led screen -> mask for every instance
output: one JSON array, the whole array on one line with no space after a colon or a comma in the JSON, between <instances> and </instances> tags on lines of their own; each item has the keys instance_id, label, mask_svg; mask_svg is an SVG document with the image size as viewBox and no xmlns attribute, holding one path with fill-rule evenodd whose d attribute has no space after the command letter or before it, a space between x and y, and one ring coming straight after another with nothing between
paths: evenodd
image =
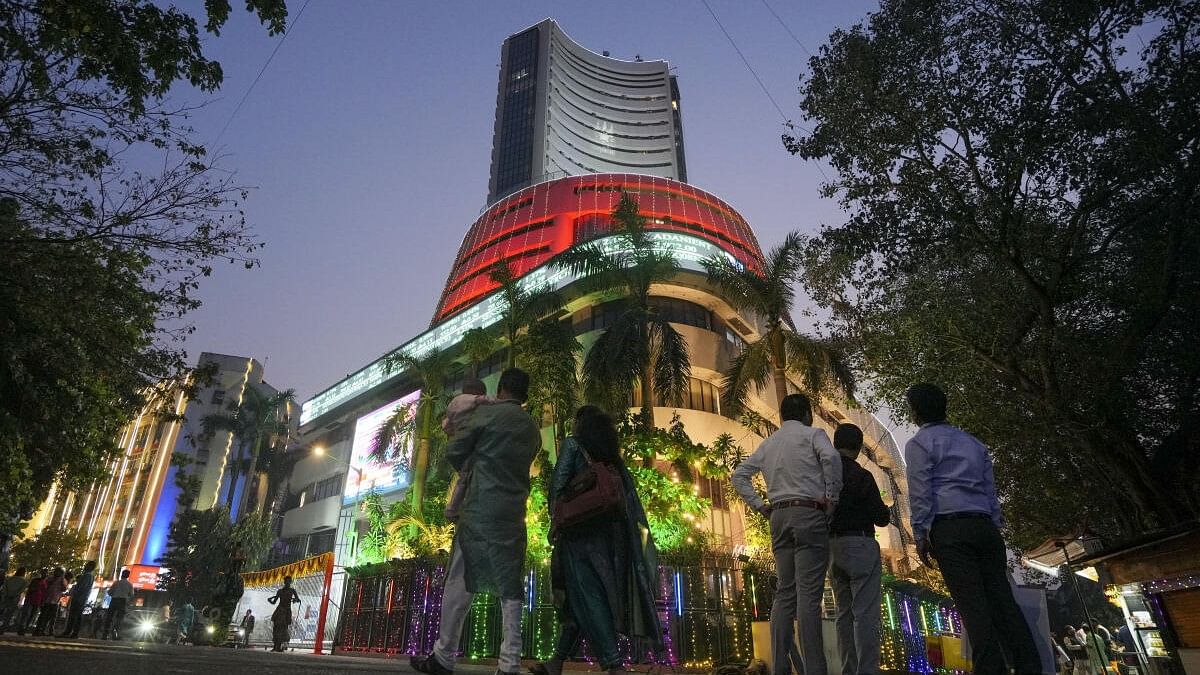
<instances>
[{"instance_id":1,"label":"led screen","mask_svg":"<svg viewBox=\"0 0 1200 675\"><path fill-rule=\"evenodd\" d=\"M371 444L380 426L399 408L405 405L410 405L410 415L415 415L416 407L420 394L419 390L359 418L356 423L351 450L350 469L348 473L343 499L343 505L352 505L373 489L381 495L407 488L409 475L400 460L410 459L413 448L411 439L407 448L388 448L387 455L393 459L387 462L378 462L372 459L370 453Z\"/></svg>"}]
</instances>

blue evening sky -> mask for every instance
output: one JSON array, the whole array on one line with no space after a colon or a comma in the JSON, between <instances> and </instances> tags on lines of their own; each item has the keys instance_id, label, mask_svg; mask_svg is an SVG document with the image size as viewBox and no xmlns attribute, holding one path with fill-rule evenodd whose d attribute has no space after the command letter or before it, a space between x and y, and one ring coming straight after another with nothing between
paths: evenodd
<instances>
[{"instance_id":1,"label":"blue evening sky","mask_svg":"<svg viewBox=\"0 0 1200 675\"><path fill-rule=\"evenodd\" d=\"M253 356L266 363L266 379L279 388L293 387L303 401L426 328L459 242L485 203L501 42L509 35L550 16L580 44L622 58L667 59L679 77L690 182L724 198L746 217L766 250L794 228L806 232L844 219L835 202L820 197L821 174L817 166L789 155L780 144L781 119L700 0L661 2L429 2L312 0L216 146L241 183L255 187L245 205L247 219L266 244L260 270L221 267L200 288L204 306L189 317L197 329L187 342L193 360L200 350ZM761 0L708 0L788 118L799 119L797 84L808 57ZM235 12L220 38L207 37L207 52L224 65L225 85L191 120L200 140L212 144L280 37L271 38L235 1ZM861 0L768 1L808 50L815 52L832 30L858 22L878 4ZM176 100L197 103L206 100L195 92L178 91ZM199 16L201 0L178 3ZM303 1L288 0L293 19Z\"/></svg>"}]
</instances>

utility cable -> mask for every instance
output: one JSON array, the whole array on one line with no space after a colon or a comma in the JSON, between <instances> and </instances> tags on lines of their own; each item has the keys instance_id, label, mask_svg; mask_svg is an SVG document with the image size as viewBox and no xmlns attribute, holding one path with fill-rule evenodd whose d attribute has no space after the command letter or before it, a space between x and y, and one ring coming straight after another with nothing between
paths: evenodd
<instances>
[{"instance_id":1,"label":"utility cable","mask_svg":"<svg viewBox=\"0 0 1200 675\"><path fill-rule=\"evenodd\" d=\"M703 4L733 48L776 110L785 125L791 125L792 123L776 100L767 88L765 84L719 19L707 0L700 0Z\"/></svg>"},{"instance_id":2,"label":"utility cable","mask_svg":"<svg viewBox=\"0 0 1200 675\"><path fill-rule=\"evenodd\" d=\"M303 15L311 0L306 0L289 27L285 28L280 39L232 112L212 144L216 145L230 126L232 122L247 100L249 96L284 43Z\"/></svg>"},{"instance_id":3,"label":"utility cable","mask_svg":"<svg viewBox=\"0 0 1200 675\"><path fill-rule=\"evenodd\" d=\"M761 0L763 4L776 20L796 43L806 55L812 59L813 55L788 26L776 11L771 6L767 0Z\"/></svg>"}]
</instances>

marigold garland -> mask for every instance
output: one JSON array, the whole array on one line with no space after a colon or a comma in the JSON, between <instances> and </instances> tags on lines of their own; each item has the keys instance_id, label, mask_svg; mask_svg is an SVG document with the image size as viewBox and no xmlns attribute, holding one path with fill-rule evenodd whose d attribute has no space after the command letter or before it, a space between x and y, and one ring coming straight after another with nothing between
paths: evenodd
<instances>
[{"instance_id":1,"label":"marigold garland","mask_svg":"<svg viewBox=\"0 0 1200 675\"><path fill-rule=\"evenodd\" d=\"M286 576L290 576L294 579L322 572L333 563L333 552L327 552L282 566L266 570L244 573L241 576L246 586L257 587L280 584Z\"/></svg>"}]
</instances>

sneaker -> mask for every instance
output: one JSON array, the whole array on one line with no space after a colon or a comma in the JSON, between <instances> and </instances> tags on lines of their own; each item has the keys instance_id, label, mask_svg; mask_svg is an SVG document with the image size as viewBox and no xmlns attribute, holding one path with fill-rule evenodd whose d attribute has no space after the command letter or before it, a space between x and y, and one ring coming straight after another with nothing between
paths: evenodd
<instances>
[{"instance_id":1,"label":"sneaker","mask_svg":"<svg viewBox=\"0 0 1200 675\"><path fill-rule=\"evenodd\" d=\"M413 669L419 672L429 675L452 675L453 671L442 664L433 653L425 656L414 656L410 658L410 664Z\"/></svg>"}]
</instances>

